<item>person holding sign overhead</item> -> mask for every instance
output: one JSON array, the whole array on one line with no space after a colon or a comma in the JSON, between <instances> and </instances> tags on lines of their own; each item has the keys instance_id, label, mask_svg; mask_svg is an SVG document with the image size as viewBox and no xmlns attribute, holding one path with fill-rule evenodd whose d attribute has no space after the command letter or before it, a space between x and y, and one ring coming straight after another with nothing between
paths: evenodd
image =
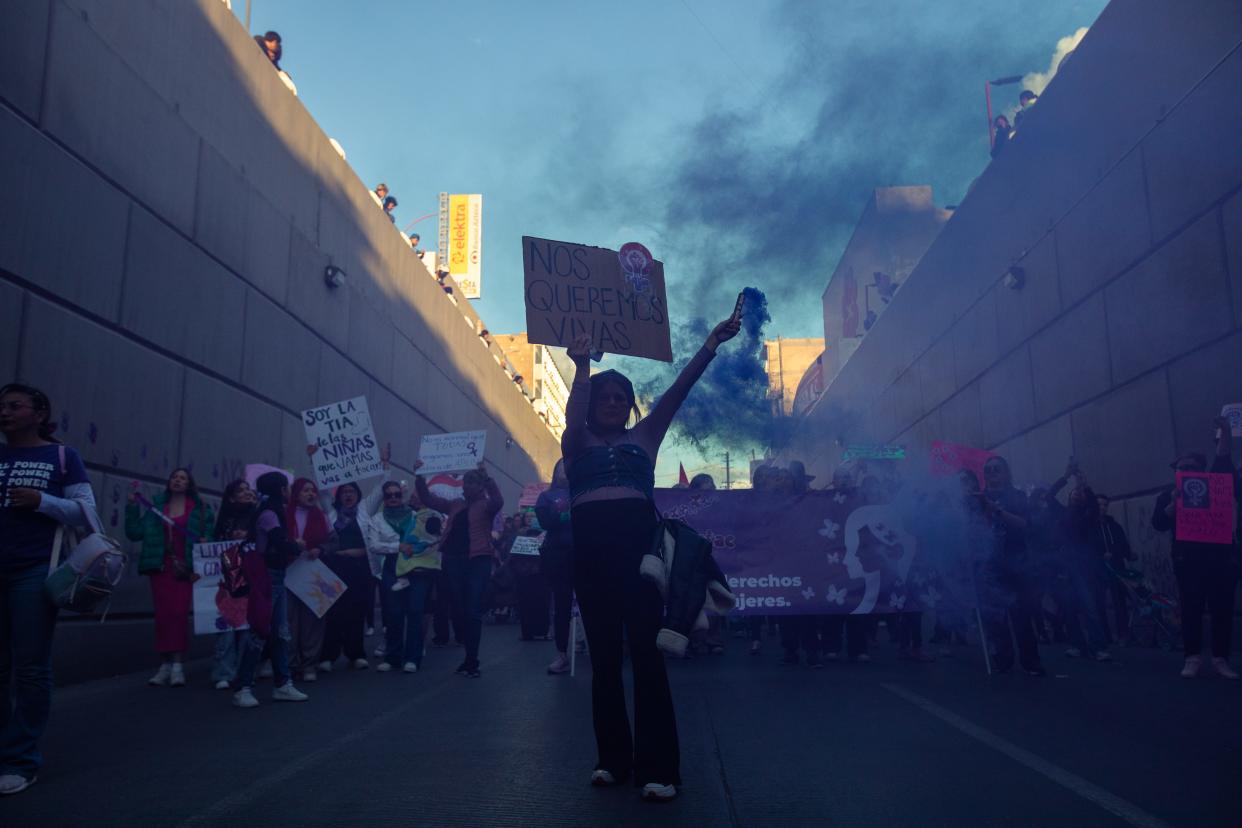
<instances>
[{"instance_id":1,"label":"person holding sign overhead","mask_svg":"<svg viewBox=\"0 0 1242 828\"><path fill-rule=\"evenodd\" d=\"M463 479L463 499L448 500L431 492L422 474L416 474L415 487L419 502L425 506L446 515L441 544L443 568L452 596L452 604L458 614L458 625L466 652L465 659L455 672L475 679L481 675L478 655L481 638L484 593L490 580L494 553L491 535L492 518L503 508L504 501L499 489L486 470L485 463L480 461L476 469L467 472ZM414 465L416 473L424 464L420 458Z\"/></svg>"},{"instance_id":2,"label":"person holding sign overhead","mask_svg":"<svg viewBox=\"0 0 1242 828\"><path fill-rule=\"evenodd\" d=\"M1177 523L1178 504L1181 494L1175 485L1158 496L1152 514L1152 526L1156 531L1173 533L1171 552L1182 612L1182 631L1185 659L1181 677L1195 678L1202 666L1203 626L1202 619L1205 607L1211 618L1212 665L1218 675L1228 679L1237 679L1238 675L1228 664L1231 648L1236 569L1233 559L1234 544L1198 542L1179 538ZM1238 476L1231 457L1232 435L1227 417L1218 417L1215 421L1217 447L1210 473L1232 476L1235 502L1239 495ZM1178 473L1205 473L1208 459L1201 453L1188 452L1179 456L1171 466Z\"/></svg>"},{"instance_id":3,"label":"person holding sign overhead","mask_svg":"<svg viewBox=\"0 0 1242 828\"><path fill-rule=\"evenodd\" d=\"M679 749L674 712L664 661L656 642L663 615L663 601L656 585L640 577L640 560L651 544L658 520L654 506L654 471L657 453L675 414L720 347L738 333L741 323L740 307L712 330L701 348L646 417L628 426L636 407L632 382L614 369L590 376L591 337L577 336L568 352L575 365L562 444L572 499L573 576L590 650L593 670L592 712L599 757L590 781L595 786L619 785L632 773L645 801L666 801L674 798L680 783ZM623 640L628 641L634 679L635 732L631 733L622 678Z\"/></svg>"}]
</instances>

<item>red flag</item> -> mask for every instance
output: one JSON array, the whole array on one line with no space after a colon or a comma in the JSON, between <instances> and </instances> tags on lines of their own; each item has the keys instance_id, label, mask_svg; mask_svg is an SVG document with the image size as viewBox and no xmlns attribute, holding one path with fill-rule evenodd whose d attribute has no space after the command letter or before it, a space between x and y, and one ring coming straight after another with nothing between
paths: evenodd
<instances>
[{"instance_id":1,"label":"red flag","mask_svg":"<svg viewBox=\"0 0 1242 828\"><path fill-rule=\"evenodd\" d=\"M683 464L679 462L679 485L684 486L689 486L689 480Z\"/></svg>"}]
</instances>

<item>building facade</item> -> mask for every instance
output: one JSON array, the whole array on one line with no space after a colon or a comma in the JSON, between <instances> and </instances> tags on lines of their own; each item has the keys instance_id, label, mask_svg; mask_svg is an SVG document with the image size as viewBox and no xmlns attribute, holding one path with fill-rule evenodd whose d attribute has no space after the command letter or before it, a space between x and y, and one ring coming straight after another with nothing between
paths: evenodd
<instances>
[{"instance_id":1,"label":"building facade","mask_svg":"<svg viewBox=\"0 0 1242 828\"><path fill-rule=\"evenodd\" d=\"M553 355L550 346L528 342L527 333L496 335L492 337L512 365L525 388L531 399L535 411L546 423L558 440L565 430L566 419L565 415L571 379L566 378Z\"/></svg>"}]
</instances>

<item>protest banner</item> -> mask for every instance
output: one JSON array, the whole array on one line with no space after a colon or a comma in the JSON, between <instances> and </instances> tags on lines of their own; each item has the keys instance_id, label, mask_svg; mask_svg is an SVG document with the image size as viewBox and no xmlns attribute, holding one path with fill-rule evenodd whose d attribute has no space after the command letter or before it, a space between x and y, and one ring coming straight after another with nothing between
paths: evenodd
<instances>
[{"instance_id":1,"label":"protest banner","mask_svg":"<svg viewBox=\"0 0 1242 828\"><path fill-rule=\"evenodd\" d=\"M1229 474L1182 472L1176 473L1176 539L1182 541L1222 544L1231 544L1233 539L1234 519L1234 503L1233 476Z\"/></svg>"},{"instance_id":2,"label":"protest banner","mask_svg":"<svg viewBox=\"0 0 1242 828\"><path fill-rule=\"evenodd\" d=\"M419 458L423 463L418 473L425 475L443 472L466 471L473 469L483 460L486 440L486 430L477 430L433 435L424 435L420 443Z\"/></svg>"},{"instance_id":3,"label":"protest banner","mask_svg":"<svg viewBox=\"0 0 1242 828\"><path fill-rule=\"evenodd\" d=\"M284 581L286 589L299 599L321 619L334 603L347 589L346 584L321 561L317 559L312 560L300 557L287 567Z\"/></svg>"},{"instance_id":4,"label":"protest banner","mask_svg":"<svg viewBox=\"0 0 1242 828\"><path fill-rule=\"evenodd\" d=\"M957 546L944 543L945 534L931 535L925 521L916 530L896 506L864 503L859 496L829 491L812 491L799 495L749 490L707 491L656 489L655 503L663 516L684 521L713 543L714 555L738 600L737 613L762 615L861 614L921 611L934 608L949 595L956 595L954 606L974 605L968 578L940 562L934 567L919 560L920 538L926 551Z\"/></svg>"},{"instance_id":5,"label":"protest banner","mask_svg":"<svg viewBox=\"0 0 1242 828\"><path fill-rule=\"evenodd\" d=\"M847 447L842 456L843 461L859 459L866 460L901 460L907 458L905 447L900 445L872 445L854 444Z\"/></svg>"},{"instance_id":6,"label":"protest banner","mask_svg":"<svg viewBox=\"0 0 1242 828\"><path fill-rule=\"evenodd\" d=\"M1242 403L1234 403L1223 406L1221 416L1225 417L1229 420L1232 436L1237 437L1242 437Z\"/></svg>"},{"instance_id":7,"label":"protest banner","mask_svg":"<svg viewBox=\"0 0 1242 828\"><path fill-rule=\"evenodd\" d=\"M544 536L541 534L537 536L518 536L514 540L510 550L510 555L535 556L539 555Z\"/></svg>"},{"instance_id":8,"label":"protest banner","mask_svg":"<svg viewBox=\"0 0 1242 828\"><path fill-rule=\"evenodd\" d=\"M518 502L520 508L534 507L540 494L550 488L550 485L546 483L529 483L524 486Z\"/></svg>"},{"instance_id":9,"label":"protest banner","mask_svg":"<svg viewBox=\"0 0 1242 828\"><path fill-rule=\"evenodd\" d=\"M663 267L641 244L629 243L619 251L533 237L522 237L527 330L529 343L568 347L579 334L589 334L593 350L671 362L672 356Z\"/></svg>"},{"instance_id":10,"label":"protest banner","mask_svg":"<svg viewBox=\"0 0 1242 828\"><path fill-rule=\"evenodd\" d=\"M196 543L192 550L192 562L194 574L198 576L192 587L192 604L195 635L211 634L247 628L247 597L232 598L221 586L220 556L231 547L248 545L243 541L221 541L209 543Z\"/></svg>"},{"instance_id":11,"label":"protest banner","mask_svg":"<svg viewBox=\"0 0 1242 828\"><path fill-rule=\"evenodd\" d=\"M312 459L317 483L321 488L338 486L344 483L382 475L384 470L379 447L373 429L366 398L360 395L354 398L305 410L302 415L307 443L319 446Z\"/></svg>"},{"instance_id":12,"label":"protest banner","mask_svg":"<svg viewBox=\"0 0 1242 828\"><path fill-rule=\"evenodd\" d=\"M974 472L982 487L984 481L983 468L987 460L996 455L992 452L963 445L938 440L932 442L930 457L932 476L950 476L964 469Z\"/></svg>"}]
</instances>

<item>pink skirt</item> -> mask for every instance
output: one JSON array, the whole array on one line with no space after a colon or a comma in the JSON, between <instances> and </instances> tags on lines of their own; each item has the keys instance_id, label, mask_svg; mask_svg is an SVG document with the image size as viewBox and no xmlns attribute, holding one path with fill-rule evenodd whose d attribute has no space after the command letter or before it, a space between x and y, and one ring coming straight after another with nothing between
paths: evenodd
<instances>
[{"instance_id":1,"label":"pink skirt","mask_svg":"<svg viewBox=\"0 0 1242 828\"><path fill-rule=\"evenodd\" d=\"M166 560L164 570L149 576L154 609L155 633L155 648L158 653L183 653L189 649L189 618L192 602L192 585L189 581L179 580L173 575L170 561Z\"/></svg>"}]
</instances>

